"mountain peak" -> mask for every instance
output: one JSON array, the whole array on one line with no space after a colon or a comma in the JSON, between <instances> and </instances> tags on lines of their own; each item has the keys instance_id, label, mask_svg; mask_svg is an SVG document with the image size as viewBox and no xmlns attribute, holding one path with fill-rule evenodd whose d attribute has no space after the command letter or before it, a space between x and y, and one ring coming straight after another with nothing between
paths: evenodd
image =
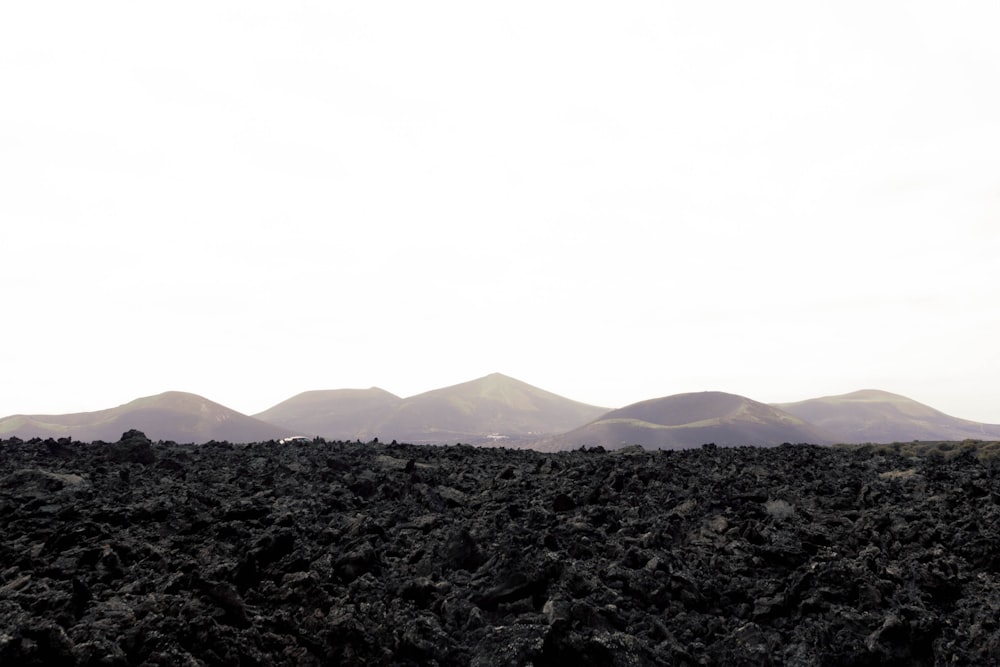
<instances>
[{"instance_id":1,"label":"mountain peak","mask_svg":"<svg viewBox=\"0 0 1000 667\"><path fill-rule=\"evenodd\" d=\"M830 396L825 398L846 400L869 401L916 402L904 396L886 391L877 389L863 389L837 396Z\"/></svg>"},{"instance_id":2,"label":"mountain peak","mask_svg":"<svg viewBox=\"0 0 1000 667\"><path fill-rule=\"evenodd\" d=\"M482 377L452 386L479 385L484 385L500 387L507 386L532 387L531 385L512 377L498 372L494 372Z\"/></svg>"}]
</instances>

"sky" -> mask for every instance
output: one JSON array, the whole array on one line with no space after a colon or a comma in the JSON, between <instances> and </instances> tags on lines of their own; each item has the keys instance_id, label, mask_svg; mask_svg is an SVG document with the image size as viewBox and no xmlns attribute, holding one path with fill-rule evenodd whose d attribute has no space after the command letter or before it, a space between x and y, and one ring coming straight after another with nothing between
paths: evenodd
<instances>
[{"instance_id":1,"label":"sky","mask_svg":"<svg viewBox=\"0 0 1000 667\"><path fill-rule=\"evenodd\" d=\"M94 411L167 390L190 391L251 415L305 390L379 386L402 397L500 372L575 400L608 407L689 391L721 390L772 403L875 388L899 393L962 418L1000 424L1000 41L1000 2L877 2L433 2L38 2L0 4L0 415Z\"/></svg>"}]
</instances>

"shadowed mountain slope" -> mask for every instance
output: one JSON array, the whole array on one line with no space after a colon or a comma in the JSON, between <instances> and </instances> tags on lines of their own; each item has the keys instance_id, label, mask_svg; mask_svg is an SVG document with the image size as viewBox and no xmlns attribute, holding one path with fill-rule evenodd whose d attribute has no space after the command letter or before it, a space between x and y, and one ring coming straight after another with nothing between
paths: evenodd
<instances>
[{"instance_id":1,"label":"shadowed mountain slope","mask_svg":"<svg viewBox=\"0 0 1000 667\"><path fill-rule=\"evenodd\" d=\"M648 449L682 449L696 447L706 443L728 446L741 445L764 446L778 445L784 442L822 444L832 442L829 435L799 418L773 407L741 396L719 392L702 392L681 394L639 402L605 414L590 424L538 444L539 449L547 450L570 449L582 446L602 446L610 450L636 444Z\"/></svg>"},{"instance_id":2,"label":"shadowed mountain slope","mask_svg":"<svg viewBox=\"0 0 1000 667\"><path fill-rule=\"evenodd\" d=\"M828 432L841 443L877 443L908 442L916 440L1000 439L1000 425L986 424L955 418L906 397L879 390L862 390L853 393L817 398L798 402L774 404L778 408L816 425Z\"/></svg>"},{"instance_id":3,"label":"shadowed mountain slope","mask_svg":"<svg viewBox=\"0 0 1000 667\"><path fill-rule=\"evenodd\" d=\"M306 391L253 416L263 421L307 434L334 440L361 440L366 442L379 435L373 430L403 401L400 397L378 388Z\"/></svg>"},{"instance_id":4,"label":"shadowed mountain slope","mask_svg":"<svg viewBox=\"0 0 1000 667\"><path fill-rule=\"evenodd\" d=\"M295 434L288 429L258 420L194 394L172 391L138 399L117 407L100 411L57 415L15 415L0 420L0 437L41 438L71 437L80 441L117 441L125 430L138 429L151 439L189 443L202 443L212 440L239 442L267 441Z\"/></svg>"},{"instance_id":5,"label":"shadowed mountain slope","mask_svg":"<svg viewBox=\"0 0 1000 667\"><path fill-rule=\"evenodd\" d=\"M573 429L605 413L607 409L573 401L501 374L495 373L475 380L431 391L404 399L377 427L381 439L395 439L403 442L422 443L517 444Z\"/></svg>"}]
</instances>

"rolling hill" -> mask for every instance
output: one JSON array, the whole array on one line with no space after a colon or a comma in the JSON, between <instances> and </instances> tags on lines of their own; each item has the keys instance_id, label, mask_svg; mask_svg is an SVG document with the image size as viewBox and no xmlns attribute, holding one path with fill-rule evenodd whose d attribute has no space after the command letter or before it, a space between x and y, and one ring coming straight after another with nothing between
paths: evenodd
<instances>
[{"instance_id":1,"label":"rolling hill","mask_svg":"<svg viewBox=\"0 0 1000 667\"><path fill-rule=\"evenodd\" d=\"M499 373L495 373L475 380L427 392L404 399L377 427L382 438L414 443L450 443L518 445L575 428L606 412L605 408L580 403L546 391Z\"/></svg>"},{"instance_id":2,"label":"rolling hill","mask_svg":"<svg viewBox=\"0 0 1000 667\"><path fill-rule=\"evenodd\" d=\"M297 434L294 430L266 423L230 409L195 394L172 391L138 399L117 407L100 411L57 415L15 415L0 420L0 437L29 439L34 437L53 438L69 437L81 441L117 441L125 431L137 428L151 439L189 443L202 443L212 440L236 442L266 441Z\"/></svg>"},{"instance_id":3,"label":"rolling hill","mask_svg":"<svg viewBox=\"0 0 1000 667\"><path fill-rule=\"evenodd\" d=\"M799 418L773 407L741 396L720 392L699 392L674 395L640 402L607 413L585 426L539 443L537 448L550 451L600 445L610 450L636 444L648 449L681 449L697 447L703 444L770 446L785 442L823 444L831 442L830 435Z\"/></svg>"},{"instance_id":4,"label":"rolling hill","mask_svg":"<svg viewBox=\"0 0 1000 667\"><path fill-rule=\"evenodd\" d=\"M352 441L358 439L366 442L377 436L376 427L403 401L400 397L378 388L367 389L344 389L309 391L301 393L260 413L253 415L256 419L310 435L318 435L327 439Z\"/></svg>"},{"instance_id":5,"label":"rolling hill","mask_svg":"<svg viewBox=\"0 0 1000 667\"><path fill-rule=\"evenodd\" d=\"M1000 425L978 423L953 417L906 397L883 391L869 389L841 395L823 397L798 402L775 404L776 407L813 424L828 432L841 443L884 443L928 440L1000 439Z\"/></svg>"},{"instance_id":6,"label":"rolling hill","mask_svg":"<svg viewBox=\"0 0 1000 667\"><path fill-rule=\"evenodd\" d=\"M719 392L686 393L643 401L614 411L573 401L496 372L482 378L404 398L378 388L306 391L251 417L194 394L174 391L141 398L108 410L60 415L15 415L0 419L0 438L69 437L82 441L117 441L124 431L138 429L154 440L201 443L216 439L237 442L267 441L294 435L319 436L332 440L390 440L418 444L467 444L529 447L549 451L599 445L612 449L634 444L653 449L682 449L713 442L719 445L774 445L784 442L835 443L878 443L980 439L1000 439L1000 425L980 423L956 418L902 396L874 389L789 403L766 405L741 396Z\"/></svg>"}]
</instances>

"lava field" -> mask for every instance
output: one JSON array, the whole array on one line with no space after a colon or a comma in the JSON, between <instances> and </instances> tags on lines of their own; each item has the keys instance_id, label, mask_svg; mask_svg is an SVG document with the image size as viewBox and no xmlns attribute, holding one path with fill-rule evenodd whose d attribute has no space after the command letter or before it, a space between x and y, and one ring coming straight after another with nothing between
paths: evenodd
<instances>
[{"instance_id":1,"label":"lava field","mask_svg":"<svg viewBox=\"0 0 1000 667\"><path fill-rule=\"evenodd\" d=\"M12 440L0 443L0 665L986 665L1000 659L1000 467L970 455L913 457L870 448L853 450L800 445L766 449L705 447L689 451L585 450L552 454L505 449L333 443L183 445L153 442L132 431L116 443Z\"/></svg>"}]
</instances>

